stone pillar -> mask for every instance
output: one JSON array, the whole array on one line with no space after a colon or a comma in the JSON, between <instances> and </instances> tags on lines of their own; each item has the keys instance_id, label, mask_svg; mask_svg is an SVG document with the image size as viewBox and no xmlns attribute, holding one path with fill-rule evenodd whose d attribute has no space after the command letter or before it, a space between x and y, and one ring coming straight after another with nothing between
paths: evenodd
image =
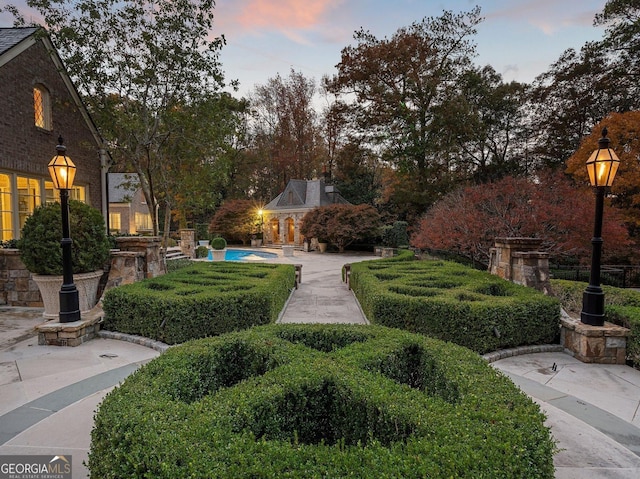
<instances>
[{"instance_id":1,"label":"stone pillar","mask_svg":"<svg viewBox=\"0 0 640 479\"><path fill-rule=\"evenodd\" d=\"M195 229L182 229L179 231L180 235L180 246L182 254L190 258L195 258Z\"/></svg>"},{"instance_id":2,"label":"stone pillar","mask_svg":"<svg viewBox=\"0 0 640 479\"><path fill-rule=\"evenodd\" d=\"M166 273L166 265L161 253L161 238L156 236L152 237L140 237L133 236L129 237L120 237L116 238L117 245L121 251L138 252L143 253L144 263L143 270L144 278L152 278Z\"/></svg>"},{"instance_id":3,"label":"stone pillar","mask_svg":"<svg viewBox=\"0 0 640 479\"><path fill-rule=\"evenodd\" d=\"M543 240L538 238L496 238L495 247L491 249L489 268L490 273L515 283L534 288L547 294L550 290L548 253L537 251Z\"/></svg>"}]
</instances>

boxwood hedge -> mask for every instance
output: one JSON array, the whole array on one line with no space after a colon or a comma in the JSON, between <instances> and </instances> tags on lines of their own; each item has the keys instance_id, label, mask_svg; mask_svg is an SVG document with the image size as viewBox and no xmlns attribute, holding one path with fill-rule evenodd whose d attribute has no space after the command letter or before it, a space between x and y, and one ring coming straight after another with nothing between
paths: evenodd
<instances>
[{"instance_id":1,"label":"boxwood hedge","mask_svg":"<svg viewBox=\"0 0 640 479\"><path fill-rule=\"evenodd\" d=\"M88 463L92 478L336 478L340 477L519 478L554 478L554 444L538 406L478 355L464 348L408 332L376 326L270 325L177 345L139 370L107 395L96 414Z\"/></svg>"},{"instance_id":2,"label":"boxwood hedge","mask_svg":"<svg viewBox=\"0 0 640 479\"><path fill-rule=\"evenodd\" d=\"M350 284L367 317L372 323L416 332L462 345L481 353L528 344L538 344L556 342L559 335L560 309L558 300L532 289L511 283L496 276L455 263L446 261L414 260L411 254L389 259L374 260L352 264L351 269Z\"/></svg>"},{"instance_id":3,"label":"boxwood hedge","mask_svg":"<svg viewBox=\"0 0 640 479\"><path fill-rule=\"evenodd\" d=\"M287 299L294 284L295 271L293 265L249 264L234 262L195 262L191 265L161 276L108 290L105 294L103 305L105 316L103 329L144 336L170 344L180 343L192 339L216 335L253 326L275 322Z\"/></svg>"}]
</instances>

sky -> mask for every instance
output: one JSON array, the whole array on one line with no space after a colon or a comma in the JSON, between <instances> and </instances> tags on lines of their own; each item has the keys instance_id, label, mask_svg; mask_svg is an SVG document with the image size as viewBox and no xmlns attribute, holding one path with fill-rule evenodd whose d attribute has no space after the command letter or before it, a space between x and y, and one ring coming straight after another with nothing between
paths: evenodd
<instances>
[{"instance_id":1,"label":"sky","mask_svg":"<svg viewBox=\"0 0 640 479\"><path fill-rule=\"evenodd\" d=\"M220 59L226 79L240 81L239 95L244 96L252 92L256 85L263 85L276 76L287 77L292 69L319 83L323 75L335 75L343 47L356 44L352 37L355 31L363 27L379 39L390 38L398 29L420 21L425 17L439 17L444 10L466 12L479 5L485 20L478 26L476 65L490 64L507 81L530 82L549 67L568 48L579 50L586 41L602 39L603 29L593 26L594 15L603 10L606 0L315 0L217 0L213 36L224 34L227 43L221 52ZM11 26L11 19L0 12L0 26ZM23 6L26 0L0 0L0 6L7 3Z\"/></svg>"}]
</instances>

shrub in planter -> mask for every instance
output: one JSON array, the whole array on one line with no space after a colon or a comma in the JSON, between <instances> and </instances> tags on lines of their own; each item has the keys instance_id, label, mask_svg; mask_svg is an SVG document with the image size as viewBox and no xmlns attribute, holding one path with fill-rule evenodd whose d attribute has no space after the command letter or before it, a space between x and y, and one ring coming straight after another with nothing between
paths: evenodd
<instances>
[{"instance_id":1,"label":"shrub in planter","mask_svg":"<svg viewBox=\"0 0 640 479\"><path fill-rule=\"evenodd\" d=\"M201 246L203 245L196 247L196 258L205 258L208 256L209 250L207 246Z\"/></svg>"},{"instance_id":2,"label":"shrub in planter","mask_svg":"<svg viewBox=\"0 0 640 479\"><path fill-rule=\"evenodd\" d=\"M216 237L212 239L210 243L211 247L215 250L221 250L225 248L226 248L227 244L226 240L224 238L220 237Z\"/></svg>"},{"instance_id":3,"label":"shrub in planter","mask_svg":"<svg viewBox=\"0 0 640 479\"><path fill-rule=\"evenodd\" d=\"M93 478L261 477L353 477L508 478L549 479L554 478L553 453L556 449L539 407L503 375L495 371L481 357L462 347L403 331L373 326L317 325L273 325L196 341L172 348L135 373L105 398L95 418L88 464Z\"/></svg>"},{"instance_id":4,"label":"shrub in planter","mask_svg":"<svg viewBox=\"0 0 640 479\"><path fill-rule=\"evenodd\" d=\"M27 218L18 243L21 258L28 270L33 273L43 275L63 275L61 242L62 232L61 207L59 203L50 203L36 208L31 216ZM69 200L70 235L72 240L72 256L73 274L86 273L102 269L105 263L109 259L110 243L106 233L104 220L99 210L79 201Z\"/></svg>"}]
</instances>

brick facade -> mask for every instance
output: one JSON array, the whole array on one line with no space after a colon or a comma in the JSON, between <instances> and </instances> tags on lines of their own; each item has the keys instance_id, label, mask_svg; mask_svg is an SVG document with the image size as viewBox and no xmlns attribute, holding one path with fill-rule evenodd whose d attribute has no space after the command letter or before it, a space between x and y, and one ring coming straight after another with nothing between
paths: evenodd
<instances>
[{"instance_id":1,"label":"brick facade","mask_svg":"<svg viewBox=\"0 0 640 479\"><path fill-rule=\"evenodd\" d=\"M56 53L49 49L51 45L47 38L35 33L18 44L15 48L26 48L12 59L7 51L0 55L0 149L0 173L23 175L37 179L50 180L47 164L55 154L59 136L63 136L68 155L77 167L75 184L86 188L86 202L103 212L102 177L99 137L78 98L67 76L61 72L56 64L59 59ZM49 91L51 103L52 131L35 126L33 89L39 83Z\"/></svg>"}]
</instances>

